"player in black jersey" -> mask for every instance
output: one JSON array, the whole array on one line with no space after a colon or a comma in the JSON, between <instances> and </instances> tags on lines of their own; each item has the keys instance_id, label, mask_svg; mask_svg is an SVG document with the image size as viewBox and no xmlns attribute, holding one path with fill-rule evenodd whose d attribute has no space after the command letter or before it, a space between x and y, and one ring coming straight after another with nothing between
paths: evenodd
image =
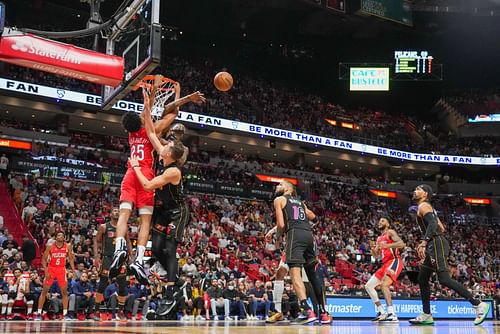
<instances>
[{"instance_id":1,"label":"player in black jersey","mask_svg":"<svg viewBox=\"0 0 500 334\"><path fill-rule=\"evenodd\" d=\"M94 240L94 251L95 259L94 264L99 270L100 277L95 298L95 304L94 321L100 321L100 309L104 299L103 294L109 283L109 272L113 257L115 248L116 227L119 215L119 207L114 207L111 212L110 219L107 223L100 225ZM118 320L126 320L123 309L127 295L127 273L126 266L122 266L116 279L118 286L118 310L117 314ZM131 255L132 245L127 231L125 237L129 258L132 259L132 253Z\"/></svg>"},{"instance_id":2,"label":"player in black jersey","mask_svg":"<svg viewBox=\"0 0 500 334\"><path fill-rule=\"evenodd\" d=\"M156 316L164 316L170 312L175 305L174 300L174 288L182 284L178 278L178 264L176 256L177 243L182 240L184 229L189 219L189 212L182 193L182 174L176 163L182 158L185 151L183 144L179 141L169 141L163 146L155 134L150 115L150 108L144 107L145 127L152 144L159 154L163 167L162 173L151 180L147 180L138 167L138 161L131 157L130 161L140 182L146 190L156 190L156 204L153 212L152 237L152 250L154 255L167 272L166 282L166 297L156 312Z\"/></svg>"},{"instance_id":3,"label":"player in black jersey","mask_svg":"<svg viewBox=\"0 0 500 334\"><path fill-rule=\"evenodd\" d=\"M276 197L274 203L277 225L277 232L286 236L285 256L288 266L294 289L299 299L301 310L297 322L303 324L313 322L317 319L313 310L308 306L306 292L301 273L303 267L312 286L317 299L324 300L324 296L322 287L322 283L316 272L317 260L317 254L314 239L309 221L316 222L316 215L310 210L296 194L294 186L290 183L286 181L281 181L276 189ZM320 312L327 312L324 309Z\"/></svg>"},{"instance_id":4,"label":"player in black jersey","mask_svg":"<svg viewBox=\"0 0 500 334\"><path fill-rule=\"evenodd\" d=\"M481 324L486 318L490 308L489 304L474 298L472 294L462 285L450 277L447 258L449 254L450 248L448 241L443 235L444 227L439 220L435 211L429 201L432 195L432 188L428 185L424 184L416 187L412 198L417 201L418 206L417 215L417 222L423 234L421 243L418 245L417 252L422 262L418 278L423 309L423 313L415 318L410 320L410 324L429 325L434 324L430 308L430 288L429 281L433 272L437 273L438 279L441 284L453 290L472 304L476 309L476 317L474 321L475 326Z\"/></svg>"},{"instance_id":5,"label":"player in black jersey","mask_svg":"<svg viewBox=\"0 0 500 334\"><path fill-rule=\"evenodd\" d=\"M185 133L185 127L183 124L177 123L171 126L168 133L167 134L164 139L161 140L161 144L165 145L170 141L182 141L182 139ZM177 162L177 166L180 168L184 165L187 160L188 154L189 154L189 150L185 145L184 147L184 151L183 155Z\"/></svg>"}]
</instances>

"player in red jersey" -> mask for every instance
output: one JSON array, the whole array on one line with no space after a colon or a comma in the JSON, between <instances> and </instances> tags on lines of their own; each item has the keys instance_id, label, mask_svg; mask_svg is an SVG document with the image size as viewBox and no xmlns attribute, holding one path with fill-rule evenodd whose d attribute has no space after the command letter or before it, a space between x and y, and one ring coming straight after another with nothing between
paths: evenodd
<instances>
[{"instance_id":1,"label":"player in red jersey","mask_svg":"<svg viewBox=\"0 0 500 334\"><path fill-rule=\"evenodd\" d=\"M154 192L144 190L129 162L127 166L127 171L122 181L120 201L120 212L116 232L115 250L109 273L110 279L118 275L127 258L125 235L128 229L128 220L134 207L138 208L141 223L137 243L136 258L129 268L141 284L148 284L148 279L143 266L143 258L149 236L154 203ZM154 177L153 164L154 160L153 155L154 149L145 130L143 116L133 112L127 112L122 119L122 125L129 134L129 143L132 157L137 160L142 173L149 181ZM176 117L180 106L190 102L199 104L205 102L203 94L197 91L180 99L180 84L175 84L175 101L165 106L163 116L159 121L155 122L155 131L158 136L164 134ZM150 97L150 106L153 103L156 89L154 88ZM160 84L159 75L155 83L156 88Z\"/></svg>"},{"instance_id":2,"label":"player in red jersey","mask_svg":"<svg viewBox=\"0 0 500 334\"><path fill-rule=\"evenodd\" d=\"M404 265L399 253L399 249L404 248L405 243L391 227L391 218L386 216L379 219L377 227L382 233L377 239L375 247L372 246L372 256L382 256L382 265L368 281L365 285L365 288L377 308L377 316L371 321L398 322L398 319L395 313L392 302L391 293L389 288L397 279L402 270ZM378 294L375 289L378 285L381 288L387 305L387 313L384 312L384 309L378 298Z\"/></svg>"},{"instance_id":3,"label":"player in red jersey","mask_svg":"<svg viewBox=\"0 0 500 334\"><path fill-rule=\"evenodd\" d=\"M67 290L68 284L66 276L66 260L68 257L70 266L72 271L75 272L73 252L71 244L65 242L65 235L63 231L58 231L56 234L56 241L46 247L45 251L42 257L42 267L45 273L45 278L43 284L43 290L39 298L36 320L42 320L42 311L47 294L54 281L56 279L62 293L63 315L67 320L68 302L68 292Z\"/></svg>"}]
</instances>

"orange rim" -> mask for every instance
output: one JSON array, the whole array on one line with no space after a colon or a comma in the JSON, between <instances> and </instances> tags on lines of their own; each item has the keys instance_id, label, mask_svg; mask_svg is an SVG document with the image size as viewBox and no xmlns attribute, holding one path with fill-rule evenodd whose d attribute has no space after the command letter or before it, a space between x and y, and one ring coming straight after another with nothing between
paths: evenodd
<instances>
[{"instance_id":1,"label":"orange rim","mask_svg":"<svg viewBox=\"0 0 500 334\"><path fill-rule=\"evenodd\" d=\"M156 75L146 75L133 87L133 91L135 91L139 89L139 88L146 87L151 88L152 84L147 81L152 81L154 82ZM162 83L158 89L163 90L171 90L169 89L163 88L162 86L168 83L177 84L177 82L167 77L162 76Z\"/></svg>"}]
</instances>

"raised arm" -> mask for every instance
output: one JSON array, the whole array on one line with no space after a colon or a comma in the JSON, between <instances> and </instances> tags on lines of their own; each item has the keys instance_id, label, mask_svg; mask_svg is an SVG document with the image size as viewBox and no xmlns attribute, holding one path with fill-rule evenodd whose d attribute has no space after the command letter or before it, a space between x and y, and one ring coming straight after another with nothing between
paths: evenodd
<instances>
[{"instance_id":1,"label":"raised arm","mask_svg":"<svg viewBox=\"0 0 500 334\"><path fill-rule=\"evenodd\" d=\"M177 118L178 112L180 107L190 102L198 104L203 104L206 100L204 94L198 91L192 93L181 98L180 97L180 85L177 85L176 88L176 97L174 101L170 103L165 106L163 116L160 120L155 123L155 131L158 136L162 136L165 132L175 120ZM178 88L179 94L177 94L177 90Z\"/></svg>"},{"instance_id":2,"label":"raised arm","mask_svg":"<svg viewBox=\"0 0 500 334\"><path fill-rule=\"evenodd\" d=\"M143 90L144 106L143 114L144 118L144 125L149 139L153 146L155 150L159 153L163 147L156 133L151 114L152 103L151 102L155 95L150 96ZM155 90L153 87L153 92Z\"/></svg>"}]
</instances>

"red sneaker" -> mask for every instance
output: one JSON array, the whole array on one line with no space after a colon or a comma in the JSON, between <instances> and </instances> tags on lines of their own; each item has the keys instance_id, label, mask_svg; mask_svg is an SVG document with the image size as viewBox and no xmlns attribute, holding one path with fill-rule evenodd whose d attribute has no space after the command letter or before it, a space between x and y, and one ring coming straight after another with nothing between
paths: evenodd
<instances>
[{"instance_id":1,"label":"red sneaker","mask_svg":"<svg viewBox=\"0 0 500 334\"><path fill-rule=\"evenodd\" d=\"M325 312L320 315L320 323L323 324L331 324L332 320L332 316L329 313Z\"/></svg>"},{"instance_id":2,"label":"red sneaker","mask_svg":"<svg viewBox=\"0 0 500 334\"><path fill-rule=\"evenodd\" d=\"M317 318L314 311L311 309L307 309L309 310L302 310L294 321L295 324L307 324L313 322L317 320Z\"/></svg>"},{"instance_id":3,"label":"red sneaker","mask_svg":"<svg viewBox=\"0 0 500 334\"><path fill-rule=\"evenodd\" d=\"M141 320L142 318L142 313L140 312L139 311L136 315L136 320Z\"/></svg>"}]
</instances>

